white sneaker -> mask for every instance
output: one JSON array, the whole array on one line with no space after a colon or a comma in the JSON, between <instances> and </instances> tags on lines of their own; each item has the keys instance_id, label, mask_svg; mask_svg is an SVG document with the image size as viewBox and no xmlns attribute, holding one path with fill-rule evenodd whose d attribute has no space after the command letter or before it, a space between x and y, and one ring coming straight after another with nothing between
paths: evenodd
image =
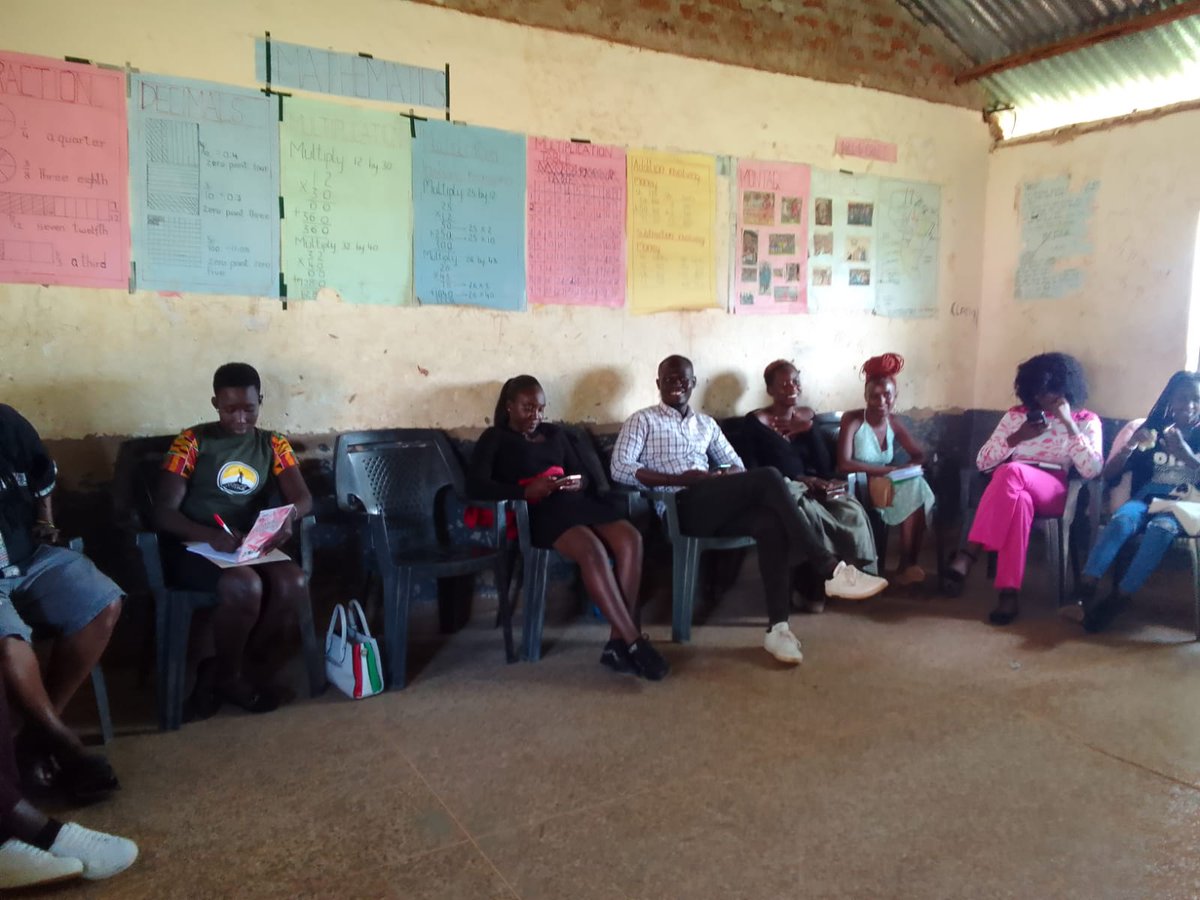
<instances>
[{"instance_id":1,"label":"white sneaker","mask_svg":"<svg viewBox=\"0 0 1200 900\"><path fill-rule=\"evenodd\" d=\"M85 867L78 858L60 857L13 838L0 843L0 889L21 888L55 883L80 877Z\"/></svg>"},{"instance_id":2,"label":"white sneaker","mask_svg":"<svg viewBox=\"0 0 1200 900\"><path fill-rule=\"evenodd\" d=\"M826 596L852 600L862 600L874 596L884 590L888 585L887 579L867 574L844 562L839 562L830 579L825 582Z\"/></svg>"},{"instance_id":3,"label":"white sneaker","mask_svg":"<svg viewBox=\"0 0 1200 900\"><path fill-rule=\"evenodd\" d=\"M82 863L82 877L87 880L97 880L109 878L128 868L137 858L138 848L135 843L127 839L86 828L75 823L66 823L61 829L49 851L56 856L72 857Z\"/></svg>"},{"instance_id":4,"label":"white sneaker","mask_svg":"<svg viewBox=\"0 0 1200 900\"><path fill-rule=\"evenodd\" d=\"M790 629L789 624L785 621L775 624L766 634L764 640L764 647L773 657L781 662L789 664L800 664L803 660L800 641Z\"/></svg>"}]
</instances>

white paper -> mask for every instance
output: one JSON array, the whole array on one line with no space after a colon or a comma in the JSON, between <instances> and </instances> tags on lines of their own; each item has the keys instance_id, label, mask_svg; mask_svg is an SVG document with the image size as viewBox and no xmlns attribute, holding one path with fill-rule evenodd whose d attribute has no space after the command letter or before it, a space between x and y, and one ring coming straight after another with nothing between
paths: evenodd
<instances>
[{"instance_id":1,"label":"white paper","mask_svg":"<svg viewBox=\"0 0 1200 900\"><path fill-rule=\"evenodd\" d=\"M215 550L211 545L205 542L187 542L185 545L188 551L195 553L209 560L221 568L229 568L241 566L248 566L285 561L290 561L290 557L278 549L273 550L267 554L239 561L237 552L224 552Z\"/></svg>"}]
</instances>

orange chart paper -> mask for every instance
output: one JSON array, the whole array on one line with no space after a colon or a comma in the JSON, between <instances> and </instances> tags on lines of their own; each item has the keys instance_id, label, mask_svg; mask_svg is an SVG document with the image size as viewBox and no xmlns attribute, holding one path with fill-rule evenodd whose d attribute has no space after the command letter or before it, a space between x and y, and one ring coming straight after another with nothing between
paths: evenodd
<instances>
[{"instance_id":1,"label":"orange chart paper","mask_svg":"<svg viewBox=\"0 0 1200 900\"><path fill-rule=\"evenodd\" d=\"M628 291L630 308L636 313L709 308L717 305L714 227L716 201L716 169L714 157L641 150L628 152Z\"/></svg>"},{"instance_id":2,"label":"orange chart paper","mask_svg":"<svg viewBox=\"0 0 1200 900\"><path fill-rule=\"evenodd\" d=\"M47 58L0 52L0 281L129 288L128 151L126 125L125 73Z\"/></svg>"}]
</instances>

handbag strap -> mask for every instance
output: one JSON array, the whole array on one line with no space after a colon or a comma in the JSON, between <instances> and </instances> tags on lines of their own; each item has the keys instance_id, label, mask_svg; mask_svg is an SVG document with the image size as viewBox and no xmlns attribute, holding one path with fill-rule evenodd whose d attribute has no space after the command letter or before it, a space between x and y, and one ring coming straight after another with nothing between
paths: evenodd
<instances>
[{"instance_id":1,"label":"handbag strap","mask_svg":"<svg viewBox=\"0 0 1200 900\"><path fill-rule=\"evenodd\" d=\"M347 641L348 627L346 609L341 603L334 606L326 636L326 647L329 648L330 641L334 639L336 626L340 621L341 627L341 644L343 649Z\"/></svg>"},{"instance_id":2,"label":"handbag strap","mask_svg":"<svg viewBox=\"0 0 1200 900\"><path fill-rule=\"evenodd\" d=\"M352 599L348 605L350 625L363 636L368 638L372 638L362 606L357 599Z\"/></svg>"}]
</instances>

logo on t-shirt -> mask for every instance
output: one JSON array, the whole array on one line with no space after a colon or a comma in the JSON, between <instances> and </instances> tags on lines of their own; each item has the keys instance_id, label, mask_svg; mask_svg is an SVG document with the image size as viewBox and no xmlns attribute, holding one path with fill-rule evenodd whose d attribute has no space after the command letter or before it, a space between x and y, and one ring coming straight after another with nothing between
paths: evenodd
<instances>
[{"instance_id":1,"label":"logo on t-shirt","mask_svg":"<svg viewBox=\"0 0 1200 900\"><path fill-rule=\"evenodd\" d=\"M258 473L251 465L238 461L231 461L222 466L217 475L217 482L220 489L225 493L238 496L252 493L259 485L260 477Z\"/></svg>"}]
</instances>

